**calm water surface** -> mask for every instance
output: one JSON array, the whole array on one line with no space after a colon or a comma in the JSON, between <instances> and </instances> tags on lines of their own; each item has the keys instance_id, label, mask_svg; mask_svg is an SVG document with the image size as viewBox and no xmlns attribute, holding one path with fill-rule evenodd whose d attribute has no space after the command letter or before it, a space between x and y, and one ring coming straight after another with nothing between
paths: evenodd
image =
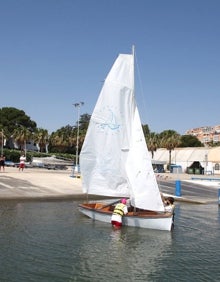
<instances>
[{"instance_id":1,"label":"calm water surface","mask_svg":"<svg viewBox=\"0 0 220 282\"><path fill-rule=\"evenodd\" d=\"M156 231L127 227L114 232L109 224L98 222L94 222L79 213L77 208L78 202L60 202L31 202L17 203L13 202L0 203L0 218L1 222L0 235L1 250L0 255L0 281L44 281L48 282L83 281L220 281L220 211L217 203L208 205L176 204L175 225L173 232Z\"/></svg>"}]
</instances>

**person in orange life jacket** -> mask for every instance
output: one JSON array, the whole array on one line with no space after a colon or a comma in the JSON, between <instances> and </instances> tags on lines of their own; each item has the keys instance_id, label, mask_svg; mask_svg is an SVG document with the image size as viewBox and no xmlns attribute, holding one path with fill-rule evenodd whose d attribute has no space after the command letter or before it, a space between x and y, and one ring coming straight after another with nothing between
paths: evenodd
<instances>
[{"instance_id":1,"label":"person in orange life jacket","mask_svg":"<svg viewBox=\"0 0 220 282\"><path fill-rule=\"evenodd\" d=\"M118 203L115 207L112 215L111 222L112 226L116 228L120 228L122 225L122 216L128 213L128 210L126 204L126 199L123 198L120 203Z\"/></svg>"}]
</instances>

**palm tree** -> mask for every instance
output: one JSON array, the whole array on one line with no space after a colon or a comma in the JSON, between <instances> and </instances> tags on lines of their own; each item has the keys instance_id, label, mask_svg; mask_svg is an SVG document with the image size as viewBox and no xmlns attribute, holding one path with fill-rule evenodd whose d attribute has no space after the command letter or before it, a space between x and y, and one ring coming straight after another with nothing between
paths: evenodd
<instances>
[{"instance_id":1,"label":"palm tree","mask_svg":"<svg viewBox=\"0 0 220 282\"><path fill-rule=\"evenodd\" d=\"M34 133L33 137L34 141L38 146L39 147L39 151L42 152L44 151L47 152L47 147L49 143L49 137L48 130L41 128L37 128L35 132Z\"/></svg>"},{"instance_id":2,"label":"palm tree","mask_svg":"<svg viewBox=\"0 0 220 282\"><path fill-rule=\"evenodd\" d=\"M156 152L156 151L159 146L159 142L158 135L156 133L152 132L153 133L149 133L146 139L147 139L147 142L146 140L148 149L151 153L152 157L152 160L154 156L154 152Z\"/></svg>"},{"instance_id":3,"label":"palm tree","mask_svg":"<svg viewBox=\"0 0 220 282\"><path fill-rule=\"evenodd\" d=\"M61 132L54 132L56 133L52 133L50 137L50 142L51 146L56 148L57 151L61 152L65 152L66 150L69 146L69 140L68 136L67 136Z\"/></svg>"},{"instance_id":4,"label":"palm tree","mask_svg":"<svg viewBox=\"0 0 220 282\"><path fill-rule=\"evenodd\" d=\"M20 149L24 150L25 154L26 157L26 142L31 139L32 135L32 132L27 128L21 125L15 129L13 133L13 137L14 139L17 143Z\"/></svg>"},{"instance_id":5,"label":"palm tree","mask_svg":"<svg viewBox=\"0 0 220 282\"><path fill-rule=\"evenodd\" d=\"M169 130L162 132L160 135L162 136L161 143L161 147L163 147L169 150L169 167L171 163L171 156L172 150L174 150L181 142L181 135L179 134L175 131L171 130Z\"/></svg>"}]
</instances>

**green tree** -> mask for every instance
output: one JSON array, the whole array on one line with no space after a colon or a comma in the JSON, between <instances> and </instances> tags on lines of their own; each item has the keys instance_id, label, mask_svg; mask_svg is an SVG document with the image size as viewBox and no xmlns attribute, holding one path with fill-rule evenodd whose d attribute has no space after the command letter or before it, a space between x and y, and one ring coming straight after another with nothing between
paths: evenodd
<instances>
[{"instance_id":1,"label":"green tree","mask_svg":"<svg viewBox=\"0 0 220 282\"><path fill-rule=\"evenodd\" d=\"M180 143L178 147L204 147L204 145L200 142L196 136L190 135L182 135L180 139Z\"/></svg>"},{"instance_id":2,"label":"green tree","mask_svg":"<svg viewBox=\"0 0 220 282\"><path fill-rule=\"evenodd\" d=\"M152 160L154 156L154 152L156 152L156 151L159 146L159 141L158 134L157 134L153 132L151 133L149 133L146 139L147 141L147 146L149 151L151 152L152 158Z\"/></svg>"},{"instance_id":3,"label":"green tree","mask_svg":"<svg viewBox=\"0 0 220 282\"><path fill-rule=\"evenodd\" d=\"M68 125L64 127L62 127L55 132L53 132L50 136L50 151L52 152L56 152L56 151L64 153L68 153L72 150L70 150L73 145L73 137L74 131L73 133L74 128L72 126Z\"/></svg>"},{"instance_id":4,"label":"green tree","mask_svg":"<svg viewBox=\"0 0 220 282\"><path fill-rule=\"evenodd\" d=\"M88 114L85 114L81 115L75 126L68 125L64 127L62 127L55 132L52 133L50 137L50 146L49 144L50 151L55 152L58 148L59 152L72 153L76 154L77 146L77 140L78 123L79 121L79 126L78 147L78 151L80 152L82 145L84 141L87 130L90 120L91 116Z\"/></svg>"},{"instance_id":5,"label":"green tree","mask_svg":"<svg viewBox=\"0 0 220 282\"><path fill-rule=\"evenodd\" d=\"M0 130L0 140L1 154L3 154L3 149L6 136L5 137L4 131L1 127Z\"/></svg>"},{"instance_id":6,"label":"green tree","mask_svg":"<svg viewBox=\"0 0 220 282\"><path fill-rule=\"evenodd\" d=\"M51 134L50 139L50 151L53 152L58 152L63 153L67 152L67 149L69 146L68 140L66 138L64 134L56 132L55 132Z\"/></svg>"},{"instance_id":7,"label":"green tree","mask_svg":"<svg viewBox=\"0 0 220 282\"><path fill-rule=\"evenodd\" d=\"M29 116L27 116L23 110L20 110L13 107L4 107L0 109L0 128L4 130L4 134L7 142L6 145L7 147L8 145L12 135L15 131L19 131L19 127L23 127L28 129L29 131L33 132L36 128L37 125L36 122L32 121Z\"/></svg>"},{"instance_id":8,"label":"green tree","mask_svg":"<svg viewBox=\"0 0 220 282\"><path fill-rule=\"evenodd\" d=\"M86 113L87 114L83 114L80 116L79 123L79 127L82 132L85 132L87 129L90 121L91 115L90 115ZM78 123L75 125L78 126Z\"/></svg>"},{"instance_id":9,"label":"green tree","mask_svg":"<svg viewBox=\"0 0 220 282\"><path fill-rule=\"evenodd\" d=\"M211 147L216 147L220 146L220 142L213 142L213 140L209 142L208 141L208 146Z\"/></svg>"},{"instance_id":10,"label":"green tree","mask_svg":"<svg viewBox=\"0 0 220 282\"><path fill-rule=\"evenodd\" d=\"M49 135L47 130L42 128L37 128L34 133L33 135L33 139L36 144L38 145L40 152L46 152L47 150L47 146L49 143Z\"/></svg>"},{"instance_id":11,"label":"green tree","mask_svg":"<svg viewBox=\"0 0 220 282\"><path fill-rule=\"evenodd\" d=\"M161 147L166 148L169 152L169 167L171 163L171 158L172 150L173 150L177 147L178 147L180 143L180 137L182 136L175 131L173 130L167 130L160 133L161 141Z\"/></svg>"},{"instance_id":12,"label":"green tree","mask_svg":"<svg viewBox=\"0 0 220 282\"><path fill-rule=\"evenodd\" d=\"M29 116L27 116L23 110L20 110L13 107L4 107L0 109L0 122L4 130L10 133L14 132L14 131L19 125L24 127L29 128L30 131L34 131L35 130L37 126L36 122L32 121Z\"/></svg>"},{"instance_id":13,"label":"green tree","mask_svg":"<svg viewBox=\"0 0 220 282\"><path fill-rule=\"evenodd\" d=\"M150 133L151 135L149 127L146 123L145 125L142 125L142 127L145 138L147 138L148 135L149 137Z\"/></svg>"},{"instance_id":14,"label":"green tree","mask_svg":"<svg viewBox=\"0 0 220 282\"><path fill-rule=\"evenodd\" d=\"M23 126L20 126L16 128L13 133L13 137L15 141L16 141L18 145L21 150L25 151L25 156L26 154L26 142L31 139L32 139L32 132L27 128Z\"/></svg>"}]
</instances>

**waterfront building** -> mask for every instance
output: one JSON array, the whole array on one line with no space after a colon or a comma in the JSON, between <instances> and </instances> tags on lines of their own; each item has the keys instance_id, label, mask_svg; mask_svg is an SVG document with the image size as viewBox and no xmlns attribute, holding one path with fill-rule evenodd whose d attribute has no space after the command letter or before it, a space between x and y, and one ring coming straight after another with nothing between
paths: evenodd
<instances>
[{"instance_id":1,"label":"waterfront building","mask_svg":"<svg viewBox=\"0 0 220 282\"><path fill-rule=\"evenodd\" d=\"M201 143L206 144L207 144L211 142L216 143L220 142L220 125L215 125L217 126L205 126L191 129L187 130L185 134L187 135L191 135L196 136Z\"/></svg>"},{"instance_id":2,"label":"waterfront building","mask_svg":"<svg viewBox=\"0 0 220 282\"><path fill-rule=\"evenodd\" d=\"M220 146L216 147L210 147L212 148L204 147L198 147L176 148L171 151L171 163L174 167L181 168L176 170L179 172L184 172L192 174L205 174L207 175L220 174ZM160 148L154 153L154 157L152 163L157 162L163 164L166 171L169 163L169 150L164 148Z\"/></svg>"}]
</instances>

